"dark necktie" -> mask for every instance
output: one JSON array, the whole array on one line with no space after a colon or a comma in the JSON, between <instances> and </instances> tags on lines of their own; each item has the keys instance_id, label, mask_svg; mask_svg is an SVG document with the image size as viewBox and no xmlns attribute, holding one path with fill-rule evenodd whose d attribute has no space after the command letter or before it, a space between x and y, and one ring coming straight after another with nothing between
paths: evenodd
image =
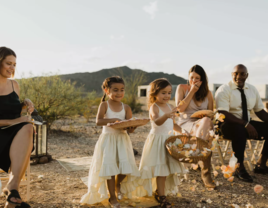
<instances>
[{"instance_id":1,"label":"dark necktie","mask_svg":"<svg viewBox=\"0 0 268 208\"><path fill-rule=\"evenodd\" d=\"M242 116L243 114L242 118L243 120L248 121L248 117L247 102L246 97L244 91L244 89L237 88L240 92L241 93L242 105Z\"/></svg>"}]
</instances>

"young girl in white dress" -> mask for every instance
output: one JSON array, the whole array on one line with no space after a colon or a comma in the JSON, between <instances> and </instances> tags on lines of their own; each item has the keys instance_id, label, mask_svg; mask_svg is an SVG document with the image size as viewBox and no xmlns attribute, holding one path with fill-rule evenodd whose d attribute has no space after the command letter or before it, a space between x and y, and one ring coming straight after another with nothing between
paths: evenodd
<instances>
[{"instance_id":1,"label":"young girl in white dress","mask_svg":"<svg viewBox=\"0 0 268 208\"><path fill-rule=\"evenodd\" d=\"M174 124L174 120L177 109L168 103L171 97L172 87L168 80L162 78L153 81L150 85L149 104L149 113L152 128L145 142L139 169L141 174L141 178L133 183L137 187L133 194L140 197L145 196L151 196L155 190L155 198L160 203L160 207L165 208L171 207L171 204L166 200L166 195L170 193L176 194L178 191L178 186L180 182L178 175L186 173L186 171L180 162L179 162L170 156L165 147L165 141L171 136L169 132L174 130L180 132L181 132L181 128L176 124Z\"/></svg>"},{"instance_id":2,"label":"young girl in white dress","mask_svg":"<svg viewBox=\"0 0 268 208\"><path fill-rule=\"evenodd\" d=\"M120 190L121 181L130 182L141 175L136 165L132 145L128 133L133 133L134 128L126 130L118 130L105 126L109 123L132 118L132 113L131 108L127 105L120 102L124 96L125 90L125 85L123 79L119 77L111 77L104 80L102 87L104 94L102 101L99 107L96 119L96 124L103 127L102 133L95 147L91 166L90 167L88 181L88 191L82 198L80 202L87 204L94 204L102 201L105 199L109 198L110 207L119 208L120 206L118 199L120 200L123 196ZM105 102L106 94L109 99Z\"/></svg>"}]
</instances>

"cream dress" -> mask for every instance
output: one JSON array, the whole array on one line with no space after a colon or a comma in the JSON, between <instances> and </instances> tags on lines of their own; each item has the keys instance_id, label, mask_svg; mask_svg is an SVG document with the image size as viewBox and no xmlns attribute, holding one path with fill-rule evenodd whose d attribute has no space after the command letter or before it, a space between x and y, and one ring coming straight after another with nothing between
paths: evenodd
<instances>
[{"instance_id":1,"label":"cream dress","mask_svg":"<svg viewBox=\"0 0 268 208\"><path fill-rule=\"evenodd\" d=\"M133 183L123 184L121 186L121 191L125 193L133 192L131 194L139 197L146 196L152 196L152 194L156 189L156 176L166 176L165 191L166 195L170 193L176 194L178 191L178 187L180 180L178 176L187 172L181 163L176 160L170 156L165 147L165 141L170 137L169 132L173 130L173 120L169 118L160 126L157 126L152 120L151 123L152 128L147 138L143 149L142 156L139 169L141 174L140 179L136 179ZM154 103L159 109L159 118L165 114L158 105ZM132 195L128 195L129 199ZM170 109L172 108L168 105Z\"/></svg>"},{"instance_id":2,"label":"cream dress","mask_svg":"<svg viewBox=\"0 0 268 208\"><path fill-rule=\"evenodd\" d=\"M106 180L111 179L111 177L116 175L121 174L127 175L123 182L126 184L130 183L140 176L139 170L136 165L131 141L126 131L124 130L119 130L111 128L112 127L103 126L103 130L97 143L95 147L91 166L90 167L88 179L88 192L82 197L80 203L93 204L103 201L105 199L109 198L109 194L107 185ZM110 108L107 101L108 107L105 118L117 118L123 120L125 119L125 112L124 105L122 102L123 109L119 112L113 112Z\"/></svg>"},{"instance_id":3,"label":"cream dress","mask_svg":"<svg viewBox=\"0 0 268 208\"><path fill-rule=\"evenodd\" d=\"M195 135L196 131L198 130L199 124L199 122L203 119L195 118L191 118L191 115L196 112L200 110L207 110L208 108L208 104L209 102L207 96L203 102L202 102L200 106L196 105L193 99L191 100L189 104L185 110L180 116L177 123L181 128L185 130L191 135ZM204 137L206 137L208 133L206 132L204 132ZM186 97L188 93L188 89L185 94L185 98Z\"/></svg>"}]
</instances>

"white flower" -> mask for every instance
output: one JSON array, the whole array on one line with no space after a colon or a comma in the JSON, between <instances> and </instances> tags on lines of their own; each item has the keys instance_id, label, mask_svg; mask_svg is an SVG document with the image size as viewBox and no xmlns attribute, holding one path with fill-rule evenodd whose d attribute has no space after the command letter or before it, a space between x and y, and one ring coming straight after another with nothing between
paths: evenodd
<instances>
[{"instance_id":1,"label":"white flower","mask_svg":"<svg viewBox=\"0 0 268 208\"><path fill-rule=\"evenodd\" d=\"M209 133L210 136L213 137L214 137L215 134L213 130L210 130Z\"/></svg>"},{"instance_id":2,"label":"white flower","mask_svg":"<svg viewBox=\"0 0 268 208\"><path fill-rule=\"evenodd\" d=\"M190 145L190 144L185 144L183 148L188 148L189 150L191 146Z\"/></svg>"},{"instance_id":3,"label":"white flower","mask_svg":"<svg viewBox=\"0 0 268 208\"><path fill-rule=\"evenodd\" d=\"M182 141L181 140L177 138L174 143L176 145L182 144Z\"/></svg>"}]
</instances>

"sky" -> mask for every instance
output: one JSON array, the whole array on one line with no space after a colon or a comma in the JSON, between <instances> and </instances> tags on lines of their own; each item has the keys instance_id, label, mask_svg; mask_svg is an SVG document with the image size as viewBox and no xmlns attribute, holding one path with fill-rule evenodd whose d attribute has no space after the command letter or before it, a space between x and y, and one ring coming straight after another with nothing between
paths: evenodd
<instances>
[{"instance_id":1,"label":"sky","mask_svg":"<svg viewBox=\"0 0 268 208\"><path fill-rule=\"evenodd\" d=\"M227 83L231 78L231 71L236 64L245 64L250 72L248 82L254 84L268 84L268 29L267 25L268 15L268 0L262 0L178 0L38 0L8 0L0 0L0 16L1 20L0 39L0 46L6 46L12 48L17 53L17 69L15 78L38 76L46 74L67 74L79 72L92 72L107 68L111 68L125 65L131 68L141 69L148 72L159 72L172 73L187 79L189 69L196 64L200 65L206 70L210 83Z\"/></svg>"}]
</instances>

